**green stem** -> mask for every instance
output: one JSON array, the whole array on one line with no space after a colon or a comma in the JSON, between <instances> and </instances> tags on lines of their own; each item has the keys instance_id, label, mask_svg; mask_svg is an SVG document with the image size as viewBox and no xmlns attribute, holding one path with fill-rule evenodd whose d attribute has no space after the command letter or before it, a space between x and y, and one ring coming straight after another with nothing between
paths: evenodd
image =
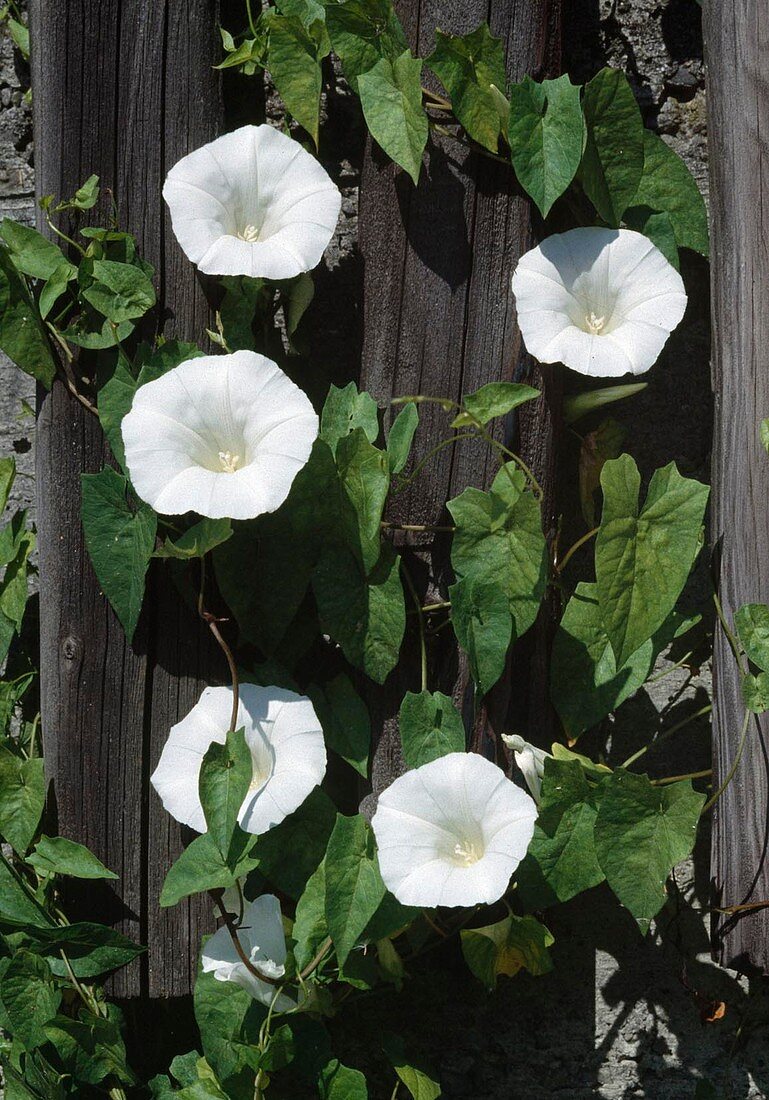
<instances>
[{"instance_id":1,"label":"green stem","mask_svg":"<svg viewBox=\"0 0 769 1100\"><path fill-rule=\"evenodd\" d=\"M718 789L704 805L702 810L702 814L706 813L719 799L733 778L737 770L746 744L751 712L746 710L744 718L739 743L732 764L723 782Z\"/></svg>"},{"instance_id":2,"label":"green stem","mask_svg":"<svg viewBox=\"0 0 769 1100\"><path fill-rule=\"evenodd\" d=\"M276 1004L282 990L282 984L276 983L278 986L270 1002L267 1015L260 1029L258 1043L258 1048L261 1053L265 1052L269 1046L271 1025ZM268 1075L260 1068L256 1074L254 1085L254 1100L261 1100L264 1090L269 1081Z\"/></svg>"},{"instance_id":3,"label":"green stem","mask_svg":"<svg viewBox=\"0 0 769 1100\"><path fill-rule=\"evenodd\" d=\"M246 0L246 7L248 22L251 34L255 38L257 37L257 33L253 17L251 0Z\"/></svg>"},{"instance_id":4,"label":"green stem","mask_svg":"<svg viewBox=\"0 0 769 1100\"><path fill-rule=\"evenodd\" d=\"M81 245L58 228L53 222L46 211L45 218L49 227L57 236L79 252L81 257L85 257L85 250Z\"/></svg>"},{"instance_id":5,"label":"green stem","mask_svg":"<svg viewBox=\"0 0 769 1100\"><path fill-rule=\"evenodd\" d=\"M742 659L742 652L735 636L727 623L723 610L718 593L714 592L713 597L716 613L725 635L727 638L741 674L744 676L747 670L743 668Z\"/></svg>"},{"instance_id":6,"label":"green stem","mask_svg":"<svg viewBox=\"0 0 769 1100\"><path fill-rule=\"evenodd\" d=\"M595 527L579 538L568 550L561 561L556 563L555 570L559 574L563 571L568 563L576 552L596 535L601 528Z\"/></svg>"},{"instance_id":7,"label":"green stem","mask_svg":"<svg viewBox=\"0 0 769 1100\"><path fill-rule=\"evenodd\" d=\"M442 441L431 449L417 465L407 479L399 482L397 486L391 491L393 496L398 494L405 490L421 473L424 468L434 456L447 446L451 446L463 439L478 439L477 432L467 432L465 433L459 433L449 438Z\"/></svg>"},{"instance_id":8,"label":"green stem","mask_svg":"<svg viewBox=\"0 0 769 1100\"><path fill-rule=\"evenodd\" d=\"M400 1080L396 1080L396 1082L390 1097L390 1100L396 1100L399 1090L400 1084Z\"/></svg>"},{"instance_id":9,"label":"green stem","mask_svg":"<svg viewBox=\"0 0 769 1100\"><path fill-rule=\"evenodd\" d=\"M449 412L453 410L459 410L463 407L457 402L452 399L427 395L403 395L399 397L391 399L391 405L404 405L409 403L422 404L437 404L441 406L445 412Z\"/></svg>"},{"instance_id":10,"label":"green stem","mask_svg":"<svg viewBox=\"0 0 769 1100\"><path fill-rule=\"evenodd\" d=\"M625 760L620 766L623 768L627 768L641 758L645 753L654 748L699 718L709 714L712 710L712 704L707 704L660 734L654 741L638 750Z\"/></svg>"},{"instance_id":11,"label":"green stem","mask_svg":"<svg viewBox=\"0 0 769 1100\"><path fill-rule=\"evenodd\" d=\"M684 666L694 654L694 650L690 650L678 661L674 664L663 670L653 677L649 678L646 682L648 684L657 683L678 669Z\"/></svg>"},{"instance_id":12,"label":"green stem","mask_svg":"<svg viewBox=\"0 0 769 1100\"><path fill-rule=\"evenodd\" d=\"M432 604L423 605L421 609L423 613L426 613L451 608L451 601L440 601Z\"/></svg>"},{"instance_id":13,"label":"green stem","mask_svg":"<svg viewBox=\"0 0 769 1100\"><path fill-rule=\"evenodd\" d=\"M650 781L654 786L662 786L689 779L690 780L712 776L712 769L709 768L694 772L686 773L679 775L664 777L658 779L654 779Z\"/></svg>"},{"instance_id":14,"label":"green stem","mask_svg":"<svg viewBox=\"0 0 769 1100\"><path fill-rule=\"evenodd\" d=\"M521 457L497 440L482 426L478 424L480 436L492 447L496 449L500 455L504 455L515 463L521 470L529 480L534 491L540 501L544 498L544 491L530 468ZM507 469L507 464L501 459L503 468Z\"/></svg>"},{"instance_id":15,"label":"green stem","mask_svg":"<svg viewBox=\"0 0 769 1100\"><path fill-rule=\"evenodd\" d=\"M95 1017L102 1019L107 1019L106 1006L101 1005L95 998L91 989L81 984L74 973L69 960L64 950L60 949L60 955L63 961L69 978L76 991L84 1004ZM113 1100L128 1100L124 1091L120 1086L111 1086L108 1091L108 1096Z\"/></svg>"},{"instance_id":16,"label":"green stem","mask_svg":"<svg viewBox=\"0 0 769 1100\"><path fill-rule=\"evenodd\" d=\"M323 960L332 946L332 941L330 935L324 939L313 959L303 968L298 977L303 981L313 973Z\"/></svg>"},{"instance_id":17,"label":"green stem","mask_svg":"<svg viewBox=\"0 0 769 1100\"><path fill-rule=\"evenodd\" d=\"M79 981L73 971L69 960L64 950L60 949L59 953L61 957L68 975L69 979L80 997L84 1005L96 1016L101 1016L102 1014L95 999L90 991L85 988Z\"/></svg>"},{"instance_id":18,"label":"green stem","mask_svg":"<svg viewBox=\"0 0 769 1100\"><path fill-rule=\"evenodd\" d=\"M411 524L404 524L396 522L382 521L380 524L381 529L386 530L410 532L423 533L452 533L456 531L456 527L447 525Z\"/></svg>"},{"instance_id":19,"label":"green stem","mask_svg":"<svg viewBox=\"0 0 769 1100\"><path fill-rule=\"evenodd\" d=\"M430 119L428 120L430 128L442 136L461 144L473 152L479 153L487 158L502 164L509 168L511 167L511 162L506 158L492 152L481 145L474 142L466 141L456 133L437 123Z\"/></svg>"},{"instance_id":20,"label":"green stem","mask_svg":"<svg viewBox=\"0 0 769 1100\"><path fill-rule=\"evenodd\" d=\"M432 92L423 86L421 89L423 97L428 97L431 101L430 106L434 106L436 109L440 109L448 111L453 111L452 105L449 99Z\"/></svg>"},{"instance_id":21,"label":"green stem","mask_svg":"<svg viewBox=\"0 0 769 1100\"><path fill-rule=\"evenodd\" d=\"M417 593L405 561L401 557L401 565L404 577L416 610L419 630L421 663L421 692L427 691L427 655L424 620L422 609L422 603Z\"/></svg>"},{"instance_id":22,"label":"green stem","mask_svg":"<svg viewBox=\"0 0 769 1100\"><path fill-rule=\"evenodd\" d=\"M98 417L98 410L78 389L72 366L74 359L71 349L64 338L50 322L46 322L47 327L64 356L61 362L65 383L72 396L92 414Z\"/></svg>"},{"instance_id":23,"label":"green stem","mask_svg":"<svg viewBox=\"0 0 769 1100\"><path fill-rule=\"evenodd\" d=\"M41 715L38 713L35 717L32 724L32 728L30 732L28 758L31 759L36 756L36 744Z\"/></svg>"}]
</instances>

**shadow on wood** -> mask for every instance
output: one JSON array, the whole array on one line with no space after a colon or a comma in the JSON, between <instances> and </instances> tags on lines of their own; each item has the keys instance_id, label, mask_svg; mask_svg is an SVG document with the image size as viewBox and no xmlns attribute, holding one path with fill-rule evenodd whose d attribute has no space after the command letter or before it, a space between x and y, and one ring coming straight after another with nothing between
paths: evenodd
<instances>
[{"instance_id":1,"label":"shadow on wood","mask_svg":"<svg viewBox=\"0 0 769 1100\"><path fill-rule=\"evenodd\" d=\"M205 901L161 911L157 901L165 872L182 847L179 827L163 810L148 781L171 725L194 704L205 682L223 682L227 671L207 632L178 597L166 572L152 573L145 609L132 647L99 589L86 554L80 520L80 473L99 470L109 455L99 423L58 385L40 400L37 443L37 501L40 557L42 714L46 753L62 834L87 844L120 878L112 898L89 891L88 918L113 922L120 931L149 946L148 955L113 977L110 993L117 998L178 997L191 992L201 935L214 927ZM37 193L70 196L92 172L100 175L104 197L92 215L96 224L106 224L112 194L120 226L136 236L140 254L155 266L161 321L169 335L201 341L210 315L193 266L180 252L160 195L166 172L178 158L217 135L222 123L217 61L216 0L87 0L75 5L63 0L33 0L31 7Z\"/></svg>"},{"instance_id":2,"label":"shadow on wood","mask_svg":"<svg viewBox=\"0 0 769 1100\"><path fill-rule=\"evenodd\" d=\"M524 380L542 389L543 397L497 428L500 439L522 453L547 491L543 515L546 534L554 533L555 431L561 392L552 370L534 366L523 350L509 282L519 256L533 244L531 206L516 184L512 170L452 140L431 135L418 188L370 142L365 156L360 201L360 238L364 264L364 336L361 385L385 405L395 396L418 393L455 399L493 380ZM497 734L515 718L515 727L546 745L553 724L547 696L547 653L552 615L545 608L535 629L514 648L510 669L476 715L467 670L447 629L429 645L430 687L450 694L464 713L474 747L488 753ZM435 25L456 34L467 33L488 18L492 32L503 39L510 79L553 74L560 59L558 0L501 0L440 4L422 0L397 6L413 51L424 58L433 50ZM444 503L469 485L488 486L499 464L485 445L469 442L439 451L415 483L392 500L386 518L399 523L436 525L451 522ZM372 775L375 794L402 769L396 711L405 690L419 690L419 662L412 638L407 638L400 665L383 689L368 694L378 738ZM448 535L395 536L419 593L429 603L445 599L450 576ZM449 417L436 405L422 405L416 460L448 434Z\"/></svg>"}]
</instances>

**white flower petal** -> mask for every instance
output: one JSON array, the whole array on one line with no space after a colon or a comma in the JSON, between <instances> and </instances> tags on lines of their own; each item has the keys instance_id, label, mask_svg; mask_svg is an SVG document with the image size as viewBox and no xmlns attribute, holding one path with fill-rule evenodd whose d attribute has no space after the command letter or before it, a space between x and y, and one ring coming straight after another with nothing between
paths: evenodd
<instances>
[{"instance_id":1,"label":"white flower petal","mask_svg":"<svg viewBox=\"0 0 769 1100\"><path fill-rule=\"evenodd\" d=\"M246 739L264 782L247 797L240 811L239 822L244 831L256 834L266 832L296 810L325 776L327 758L322 729L311 701L290 691L273 687L268 689L260 688L262 707L258 721L246 727Z\"/></svg>"},{"instance_id":2,"label":"white flower petal","mask_svg":"<svg viewBox=\"0 0 769 1100\"><path fill-rule=\"evenodd\" d=\"M242 923L237 933L244 952L255 968L268 977L279 979L285 971L286 946L282 923L280 905L275 895L263 895L246 905ZM202 950L201 966L204 973L212 973L218 981L229 981L243 988L255 999L267 1005L272 1004L277 988L268 982L259 980L244 964L226 927L222 927L208 939ZM276 1011L284 1012L296 1007L296 1000L284 994L280 994L275 1004Z\"/></svg>"},{"instance_id":3,"label":"white flower petal","mask_svg":"<svg viewBox=\"0 0 769 1100\"><path fill-rule=\"evenodd\" d=\"M377 843L380 869L386 886L403 904L425 907L469 905L495 902L504 892L531 839L538 809L531 798L507 778L498 767L475 753L450 753L400 777L380 795L372 823Z\"/></svg>"},{"instance_id":4,"label":"white flower petal","mask_svg":"<svg viewBox=\"0 0 769 1100\"><path fill-rule=\"evenodd\" d=\"M512 280L520 328L527 350L542 363L562 362L571 369L589 376L611 377L643 373L655 363L668 337L683 317L687 298L680 275L647 237L634 231L584 227L551 236L521 257Z\"/></svg>"},{"instance_id":5,"label":"white flower petal","mask_svg":"<svg viewBox=\"0 0 769 1100\"><path fill-rule=\"evenodd\" d=\"M183 514L190 511L212 518L247 519L277 509L287 497L296 474L306 464L318 431L318 418L305 394L269 359L249 351L191 359L137 389L130 411L121 422L127 465L136 493L161 514Z\"/></svg>"},{"instance_id":6,"label":"white flower petal","mask_svg":"<svg viewBox=\"0 0 769 1100\"><path fill-rule=\"evenodd\" d=\"M513 752L515 761L535 801L540 802L542 782L545 769L545 761L553 755L544 750L527 742L520 735L510 735L502 734L502 740Z\"/></svg>"},{"instance_id":7,"label":"white flower petal","mask_svg":"<svg viewBox=\"0 0 769 1100\"><path fill-rule=\"evenodd\" d=\"M238 727L244 728L246 741L251 750L254 770L252 789L244 801L239 817L242 829L255 835L265 832L296 810L325 775L326 753L321 726L309 699L281 688L242 684L239 693ZM232 690L228 687L208 687L187 716L172 729L151 780L167 811L177 820L201 832L207 829L198 791L199 774L203 756L212 742L224 743L231 716Z\"/></svg>"},{"instance_id":8,"label":"white flower petal","mask_svg":"<svg viewBox=\"0 0 769 1100\"><path fill-rule=\"evenodd\" d=\"M223 136L183 158L169 172L162 192L170 210L173 230L185 254L205 273L222 275L242 275L272 279L287 279L317 266L333 234L341 206L341 194L317 160L298 143L269 125L243 127Z\"/></svg>"},{"instance_id":9,"label":"white flower petal","mask_svg":"<svg viewBox=\"0 0 769 1100\"><path fill-rule=\"evenodd\" d=\"M206 832L206 823L198 793L198 778L203 757L212 742L224 743L231 716L232 690L224 687L206 687L195 707L178 723L172 728L158 764L150 779L166 810L179 822L201 832Z\"/></svg>"}]
</instances>

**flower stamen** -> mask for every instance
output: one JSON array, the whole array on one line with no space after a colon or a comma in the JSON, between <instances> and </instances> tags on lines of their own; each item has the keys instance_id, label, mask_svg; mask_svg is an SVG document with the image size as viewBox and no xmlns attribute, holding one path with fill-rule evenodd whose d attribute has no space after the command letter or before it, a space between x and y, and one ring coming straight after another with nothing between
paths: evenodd
<instances>
[{"instance_id":1,"label":"flower stamen","mask_svg":"<svg viewBox=\"0 0 769 1100\"><path fill-rule=\"evenodd\" d=\"M238 238L248 243L254 243L258 241L259 237L259 230L254 224L247 224L244 229L237 234Z\"/></svg>"},{"instance_id":2,"label":"flower stamen","mask_svg":"<svg viewBox=\"0 0 769 1100\"><path fill-rule=\"evenodd\" d=\"M456 843L453 850L453 856L454 862L464 866L470 866L476 863L480 857L475 845L472 842Z\"/></svg>"},{"instance_id":3,"label":"flower stamen","mask_svg":"<svg viewBox=\"0 0 769 1100\"><path fill-rule=\"evenodd\" d=\"M585 320L588 332L593 335L599 335L602 331L605 325L606 319L605 315L600 317L599 318L592 310L589 315L586 315Z\"/></svg>"},{"instance_id":4,"label":"flower stamen","mask_svg":"<svg viewBox=\"0 0 769 1100\"><path fill-rule=\"evenodd\" d=\"M254 765L254 769L252 779L249 785L248 793L249 795L257 793L266 783L270 777L269 773L265 774Z\"/></svg>"},{"instance_id":5,"label":"flower stamen","mask_svg":"<svg viewBox=\"0 0 769 1100\"><path fill-rule=\"evenodd\" d=\"M240 456L227 451L220 451L218 455L223 471L229 473L234 473L239 469L240 463Z\"/></svg>"}]
</instances>

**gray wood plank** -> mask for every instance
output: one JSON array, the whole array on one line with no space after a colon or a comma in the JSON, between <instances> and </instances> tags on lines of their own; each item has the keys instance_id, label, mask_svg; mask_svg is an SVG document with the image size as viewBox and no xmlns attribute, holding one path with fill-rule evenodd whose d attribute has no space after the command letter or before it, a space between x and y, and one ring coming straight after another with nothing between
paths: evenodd
<instances>
[{"instance_id":1,"label":"gray wood plank","mask_svg":"<svg viewBox=\"0 0 769 1100\"><path fill-rule=\"evenodd\" d=\"M456 398L491 380L528 380L543 387L543 397L525 418L512 417L498 429L500 437L518 448L548 489L544 526L554 526L555 436L552 417L559 404L559 386L551 371L538 371L525 354L516 324L510 281L517 259L532 243L531 208L508 169L454 141L431 136L418 189L370 143L364 162L360 211L361 250L364 258L364 337L361 382L383 404L394 396L415 392ZM425 57L433 50L435 28L464 34L488 18L493 32L504 40L510 79L519 79L527 72L540 77L556 71L560 53L558 0L452 0L421 0L397 6L414 51ZM516 695L516 709L535 739L547 739L550 716L543 665L551 616L545 613L532 639L516 650L514 675L505 676L478 716L474 715L465 662L446 629L429 642L430 687L448 692L462 708L475 745L486 752L510 716L511 694ZM469 484L487 486L499 466L480 444L470 443L439 451L423 475L391 502L387 518L400 523L439 524L450 521L443 503ZM402 766L397 725L397 705L405 690L418 690L418 653L412 631L405 648L403 666L370 699L378 736L373 769L374 792L387 785ZM447 598L449 538L445 535L395 536L419 591L428 602ZM416 458L424 454L447 433L447 417L438 407L423 405Z\"/></svg>"},{"instance_id":2,"label":"gray wood plank","mask_svg":"<svg viewBox=\"0 0 769 1100\"><path fill-rule=\"evenodd\" d=\"M711 531L716 579L727 621L744 602L769 602L769 460L759 443L759 421L769 414L769 217L766 191L769 178L769 158L765 130L769 116L769 8L760 0L706 0L704 9L710 154L713 371L715 426ZM714 905L729 906L769 900L769 719L752 720L746 750L736 774L714 809L711 867ZM721 784L733 762L744 713L736 666L722 631L717 631L715 653L714 784ZM752 966L769 971L769 908L713 919L714 947L719 962L737 968Z\"/></svg>"},{"instance_id":3,"label":"gray wood plank","mask_svg":"<svg viewBox=\"0 0 769 1100\"><path fill-rule=\"evenodd\" d=\"M128 645L117 621L98 588L85 551L79 516L80 471L97 471L109 456L98 423L58 385L40 401L37 456L38 513L40 553L42 706L47 758L62 834L88 843L121 878L113 890L88 891L88 917L107 920L150 947L148 956L115 976L111 990L116 997L168 997L189 993L201 931L211 928L207 905L198 903L161 914L156 903L162 877L183 843L178 826L164 814L148 782L170 726L193 705L205 682L222 682L225 672L204 631L182 606L165 572L152 571L147 604L132 647ZM177 337L202 341L210 313L199 280L173 238L160 193L166 172L179 157L217 135L222 115L218 76L211 68L216 59L216 0L79 0L35 0L31 9L37 186L38 194L68 195L94 171L114 194L120 224L136 235L140 251L157 269L160 327ZM105 197L93 215L94 223L103 225L109 208Z\"/></svg>"}]
</instances>

